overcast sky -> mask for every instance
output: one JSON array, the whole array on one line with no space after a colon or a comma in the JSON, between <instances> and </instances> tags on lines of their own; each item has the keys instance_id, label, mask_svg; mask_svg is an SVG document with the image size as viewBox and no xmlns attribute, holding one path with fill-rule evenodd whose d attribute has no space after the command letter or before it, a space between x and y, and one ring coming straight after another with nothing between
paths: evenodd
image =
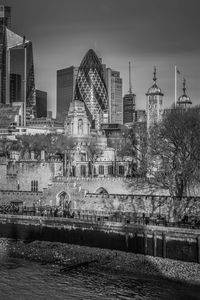
<instances>
[{"instance_id":1,"label":"overcast sky","mask_svg":"<svg viewBox=\"0 0 200 300\"><path fill-rule=\"evenodd\" d=\"M106 65L120 72L123 79L123 94L128 92L128 61L132 62L132 83L133 91L136 95L136 102L137 108L145 108L146 92L152 84L153 68L157 66L157 82L164 94L165 107L169 107L174 100L174 65L176 64L181 73L178 79L178 96L182 91L182 80L185 76L187 83L187 93L191 98L193 104L200 104L200 0L4 0L0 0L1 5L8 5L12 7L12 30L19 34L24 36L33 42L36 84L36 88L48 91L48 108L55 112L56 102L56 70L73 65L78 66L88 49L93 48Z\"/></svg>"}]
</instances>

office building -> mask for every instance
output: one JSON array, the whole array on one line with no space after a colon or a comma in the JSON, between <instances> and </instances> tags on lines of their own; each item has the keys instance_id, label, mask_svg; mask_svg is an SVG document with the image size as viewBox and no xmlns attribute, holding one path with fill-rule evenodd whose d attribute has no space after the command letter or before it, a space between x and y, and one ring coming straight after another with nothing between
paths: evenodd
<instances>
[{"instance_id":1,"label":"office building","mask_svg":"<svg viewBox=\"0 0 200 300\"><path fill-rule=\"evenodd\" d=\"M19 76L17 80L17 75L21 76L21 89L22 93L20 101L24 102L24 108L26 112L23 116L28 115L32 118L35 114L35 88L34 75L33 58L33 54L32 43L29 41L10 30L11 20L11 11L10 7L0 6L0 104L11 104L13 99L10 94L13 89L13 75L10 74L16 74L15 78L18 82L19 85ZM26 125L26 117L24 117L24 125Z\"/></svg>"},{"instance_id":2,"label":"office building","mask_svg":"<svg viewBox=\"0 0 200 300\"><path fill-rule=\"evenodd\" d=\"M130 94L126 94L123 98L123 123L126 124L131 124L135 122L135 113L136 103L135 101L136 95L132 93L128 93Z\"/></svg>"},{"instance_id":3,"label":"office building","mask_svg":"<svg viewBox=\"0 0 200 300\"><path fill-rule=\"evenodd\" d=\"M37 118L46 118L47 116L47 92L36 89L36 114Z\"/></svg>"},{"instance_id":4,"label":"office building","mask_svg":"<svg viewBox=\"0 0 200 300\"><path fill-rule=\"evenodd\" d=\"M106 71L106 80L108 95L108 115L109 123L114 124L123 124L123 111L122 92L122 78L120 78L120 72L107 68Z\"/></svg>"},{"instance_id":5,"label":"office building","mask_svg":"<svg viewBox=\"0 0 200 300\"><path fill-rule=\"evenodd\" d=\"M69 110L70 103L72 102L74 98L75 86L76 78L78 70L78 67L77 67L72 66L67 68L63 69L57 71L57 115L56 115L58 119L63 118L62 114L63 115L66 116Z\"/></svg>"},{"instance_id":6,"label":"office building","mask_svg":"<svg viewBox=\"0 0 200 300\"><path fill-rule=\"evenodd\" d=\"M21 75L12 73L11 75L10 73L10 103L17 102L21 102L22 100L22 84Z\"/></svg>"},{"instance_id":7,"label":"office building","mask_svg":"<svg viewBox=\"0 0 200 300\"><path fill-rule=\"evenodd\" d=\"M91 48L86 54L83 59L79 68L76 81L75 98L77 100L83 101L85 104L88 117L93 129L101 130L100 129L102 123L108 122L108 97L106 85L104 78L103 68L100 60L94 51Z\"/></svg>"}]
</instances>

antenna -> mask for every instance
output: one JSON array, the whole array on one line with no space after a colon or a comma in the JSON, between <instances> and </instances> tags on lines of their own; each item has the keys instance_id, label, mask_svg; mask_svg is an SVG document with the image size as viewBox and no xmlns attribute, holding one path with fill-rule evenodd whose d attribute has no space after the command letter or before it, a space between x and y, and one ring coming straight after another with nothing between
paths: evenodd
<instances>
[{"instance_id":1,"label":"antenna","mask_svg":"<svg viewBox=\"0 0 200 300\"><path fill-rule=\"evenodd\" d=\"M131 77L131 62L129 62L129 93L132 94L132 90Z\"/></svg>"}]
</instances>

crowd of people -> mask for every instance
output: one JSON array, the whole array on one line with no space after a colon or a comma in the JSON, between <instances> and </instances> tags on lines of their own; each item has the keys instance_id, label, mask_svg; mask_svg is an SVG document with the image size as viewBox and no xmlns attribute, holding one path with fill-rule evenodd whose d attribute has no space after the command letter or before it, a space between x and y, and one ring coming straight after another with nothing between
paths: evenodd
<instances>
[{"instance_id":1,"label":"crowd of people","mask_svg":"<svg viewBox=\"0 0 200 300\"><path fill-rule=\"evenodd\" d=\"M4 204L0 205L0 214L25 215L30 216L53 217L68 218L89 219L93 219L96 221L111 221L127 223L148 225L165 226L187 227L192 228L200 228L200 219L193 217L189 217L185 215L183 217L179 222L168 222L164 216L157 215L155 216L149 216L144 213L140 215L135 213L131 215L121 212L114 212L113 214L105 215L99 215L97 211L89 214L86 212L80 210L78 211L72 211L71 209L61 206L53 206L55 207L47 206L43 206L45 207L35 205L31 207L21 206L12 202L11 204Z\"/></svg>"}]
</instances>

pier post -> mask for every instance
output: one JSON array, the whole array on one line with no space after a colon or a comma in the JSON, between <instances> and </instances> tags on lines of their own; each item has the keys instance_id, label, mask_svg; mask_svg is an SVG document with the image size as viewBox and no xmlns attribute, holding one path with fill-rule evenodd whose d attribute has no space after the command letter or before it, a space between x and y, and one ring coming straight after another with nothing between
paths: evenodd
<instances>
[{"instance_id":1,"label":"pier post","mask_svg":"<svg viewBox=\"0 0 200 300\"><path fill-rule=\"evenodd\" d=\"M145 230L144 235L144 254L147 255L147 233Z\"/></svg>"},{"instance_id":2,"label":"pier post","mask_svg":"<svg viewBox=\"0 0 200 300\"><path fill-rule=\"evenodd\" d=\"M156 256L157 256L157 236L156 232L153 232L153 255Z\"/></svg>"},{"instance_id":3,"label":"pier post","mask_svg":"<svg viewBox=\"0 0 200 300\"><path fill-rule=\"evenodd\" d=\"M162 235L162 254L163 258L166 258L166 233L163 232Z\"/></svg>"},{"instance_id":4,"label":"pier post","mask_svg":"<svg viewBox=\"0 0 200 300\"><path fill-rule=\"evenodd\" d=\"M197 236L197 262L200 263L200 236Z\"/></svg>"}]
</instances>

